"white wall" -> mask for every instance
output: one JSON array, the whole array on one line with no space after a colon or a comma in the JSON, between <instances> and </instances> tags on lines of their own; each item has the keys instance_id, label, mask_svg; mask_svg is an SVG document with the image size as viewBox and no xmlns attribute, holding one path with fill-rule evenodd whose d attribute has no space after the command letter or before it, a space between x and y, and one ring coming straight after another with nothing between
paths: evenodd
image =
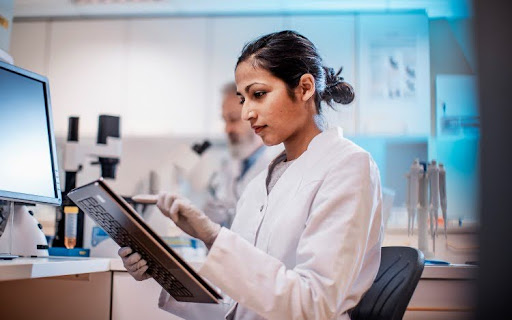
<instances>
[{"instance_id":1,"label":"white wall","mask_svg":"<svg viewBox=\"0 0 512 320\"><path fill-rule=\"evenodd\" d=\"M397 191L405 184L404 174L413 155L425 157L428 136L435 132L435 96L430 93L435 87L434 76L441 73L472 73L474 69L471 47L465 22L428 21L427 15L420 13L398 14L346 14L334 15L205 16L185 17L18 21L14 23L11 42L11 51L17 65L48 76L51 84L56 133L61 145L67 132L67 118L73 114L81 117L80 135L92 141L97 129L97 118L100 113L121 115L124 150L114 188L125 196L146 190L150 170L161 170L173 149L180 142L189 143L210 137L220 145L223 125L220 115L220 87L233 79L234 65L244 43L262 34L289 28L303 33L316 44L327 66L335 68L344 67L343 77L355 87L356 100L348 106L339 106L337 112L328 110L325 115L329 123L342 126L346 133L373 151L381 169L383 180ZM416 67L416 93L412 99L375 98L371 92L379 69L372 64L384 52L410 54ZM79 176L78 185L99 177L99 167L88 167ZM404 195L396 194L396 205L402 205ZM377 50L375 46L388 39L394 40ZM420 142L410 144L408 138Z\"/></svg>"},{"instance_id":2,"label":"white wall","mask_svg":"<svg viewBox=\"0 0 512 320\"><path fill-rule=\"evenodd\" d=\"M357 69L356 62L357 58L356 45L356 15L345 15L343 16L323 16L319 22L318 17L312 16L289 16L285 18L285 27L294 30L298 30L312 41L317 47L324 61L324 65L333 68L337 71L341 67L343 67L342 75L349 83L353 85L356 92L355 101L348 105L339 105L336 109L326 108L324 115L328 123L341 126L347 134L353 134L357 132L356 117L357 110L360 105L360 100L359 87L357 81Z\"/></svg>"},{"instance_id":3,"label":"white wall","mask_svg":"<svg viewBox=\"0 0 512 320\"><path fill-rule=\"evenodd\" d=\"M97 117L100 113L122 115L122 136L222 136L222 122L220 116L220 88L225 82L233 79L234 65L244 43L262 34L289 28L305 34L316 44L327 65L336 69L343 65L345 79L354 85L357 99L351 105L338 107L339 112L327 111L326 117L331 124L343 126L347 134L429 134L429 119L417 118L416 113L429 113L429 86L419 88L419 92L426 93L426 98L410 112L403 112L399 118L405 125L398 125L378 121L386 112L375 111L364 101L369 82L359 79L367 67L365 61L360 59L360 47L367 48L367 37L358 35L359 30L368 35L364 15L344 14L340 15L303 15L186 17L65 20L20 21L15 23L11 43L13 55L18 65L49 76L51 85L56 136L65 136L67 129L67 118L72 115L81 116L81 136L96 136ZM388 15L371 15L369 19L382 21L379 28L394 20L396 28L415 24L410 32L418 39L417 65L428 67L428 21L425 14L403 14L398 16ZM420 72L421 80L428 84L429 75Z\"/></svg>"},{"instance_id":4,"label":"white wall","mask_svg":"<svg viewBox=\"0 0 512 320\"><path fill-rule=\"evenodd\" d=\"M17 65L47 76L50 81L55 132L60 142L66 137L68 116L80 116L80 137L92 140L96 135L98 114L121 115L121 134L125 145L114 188L125 195L142 191L140 182L148 178L150 170L165 167L163 160L181 138L189 142L208 138L220 142L223 137L223 124L220 114L220 88L225 82L233 80L234 66L244 44L262 34L285 29L293 29L302 33L314 42L323 58L325 65L337 69L343 65L342 76L355 87L356 99L349 105L336 107L337 111L326 109L325 116L331 125L341 125L348 136L389 134L394 135L411 134L429 136L430 118L416 116L430 113L429 86L420 86L421 102L412 109L403 111L407 104L393 108L393 100L383 106L368 100L366 96L371 87L370 49L376 34L383 30L390 33L403 29L416 40L416 64L424 68L429 65L428 19L425 14L418 13L398 14L278 15L258 16L215 16L103 19L71 19L15 21L12 32L11 51ZM88 182L99 176L99 169L89 167L79 174L79 184ZM383 178L402 175L386 173L386 162L381 161ZM419 72L421 83L429 83L429 72ZM402 178L394 183L388 182L387 186L403 183Z\"/></svg>"}]
</instances>

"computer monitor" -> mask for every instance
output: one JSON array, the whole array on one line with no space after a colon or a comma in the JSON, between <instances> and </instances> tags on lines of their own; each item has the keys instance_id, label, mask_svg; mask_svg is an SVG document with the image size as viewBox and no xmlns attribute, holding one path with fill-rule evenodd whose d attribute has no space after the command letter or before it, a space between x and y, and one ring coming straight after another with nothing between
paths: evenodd
<instances>
[{"instance_id":1,"label":"computer monitor","mask_svg":"<svg viewBox=\"0 0 512 320\"><path fill-rule=\"evenodd\" d=\"M50 204L56 206L61 204L61 194L55 141L53 129L49 85L46 77L0 61L0 199L17 202Z\"/></svg>"}]
</instances>

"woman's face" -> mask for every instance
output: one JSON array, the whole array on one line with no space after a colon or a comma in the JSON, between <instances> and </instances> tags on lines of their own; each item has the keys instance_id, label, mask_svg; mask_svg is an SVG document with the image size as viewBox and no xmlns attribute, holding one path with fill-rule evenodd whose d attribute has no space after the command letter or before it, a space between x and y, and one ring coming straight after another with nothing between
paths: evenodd
<instances>
[{"instance_id":1,"label":"woman's face","mask_svg":"<svg viewBox=\"0 0 512 320\"><path fill-rule=\"evenodd\" d=\"M301 130L309 120L311 122L311 115L307 108L305 103L299 99L292 99L288 93L286 84L280 79L274 76L267 70L253 66L251 62L245 61L239 64L235 72L235 78L237 87L237 91L242 105L242 119L250 122L252 128L256 134L260 136L266 145L274 145L294 139L300 138Z\"/></svg>"}]
</instances>

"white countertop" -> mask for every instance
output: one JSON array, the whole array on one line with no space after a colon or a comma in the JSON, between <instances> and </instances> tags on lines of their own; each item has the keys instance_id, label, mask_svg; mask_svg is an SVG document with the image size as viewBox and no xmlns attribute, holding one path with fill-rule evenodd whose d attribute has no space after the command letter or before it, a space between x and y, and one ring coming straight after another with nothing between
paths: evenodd
<instances>
[{"instance_id":1,"label":"white countertop","mask_svg":"<svg viewBox=\"0 0 512 320\"><path fill-rule=\"evenodd\" d=\"M0 260L0 281L38 278L97 272L118 271L126 271L120 258L101 258L69 257L57 257L53 256L44 258L18 258L11 260ZM467 280L476 279L478 267L473 265L454 264L441 266L433 265L426 265L422 274L421 279L439 280L447 279L454 279ZM201 261L187 261L194 269L198 270L202 263Z\"/></svg>"},{"instance_id":2,"label":"white countertop","mask_svg":"<svg viewBox=\"0 0 512 320\"><path fill-rule=\"evenodd\" d=\"M125 269L121 259L119 258L112 258L111 261L110 266L110 270L113 271L117 271L126 272L126 269ZM201 265L202 265L203 261L188 260L186 261L194 270L198 271Z\"/></svg>"},{"instance_id":3,"label":"white countertop","mask_svg":"<svg viewBox=\"0 0 512 320\"><path fill-rule=\"evenodd\" d=\"M126 269L125 269L121 259L119 258L111 259L110 267L111 271L126 271Z\"/></svg>"},{"instance_id":4,"label":"white countertop","mask_svg":"<svg viewBox=\"0 0 512 320\"><path fill-rule=\"evenodd\" d=\"M110 271L110 263L111 259L107 258L64 257L54 257L26 258L22 257L11 260L0 260L0 281L38 278L68 275L86 273L101 272Z\"/></svg>"},{"instance_id":5,"label":"white countertop","mask_svg":"<svg viewBox=\"0 0 512 320\"><path fill-rule=\"evenodd\" d=\"M478 270L478 266L473 265L459 264L453 264L449 265L425 265L423 272L420 279L431 279L429 280L441 279L448 280L452 279L467 280L472 280L476 279Z\"/></svg>"},{"instance_id":6,"label":"white countertop","mask_svg":"<svg viewBox=\"0 0 512 320\"><path fill-rule=\"evenodd\" d=\"M425 265L423 272L420 279L440 280L445 279L443 280L457 279L464 280L476 279L478 267L473 265L459 264L453 264L449 265ZM112 271L126 271L123 265L122 260L118 258L119 259L112 259L110 267ZM201 261L187 261L195 270L199 269L203 262Z\"/></svg>"}]
</instances>

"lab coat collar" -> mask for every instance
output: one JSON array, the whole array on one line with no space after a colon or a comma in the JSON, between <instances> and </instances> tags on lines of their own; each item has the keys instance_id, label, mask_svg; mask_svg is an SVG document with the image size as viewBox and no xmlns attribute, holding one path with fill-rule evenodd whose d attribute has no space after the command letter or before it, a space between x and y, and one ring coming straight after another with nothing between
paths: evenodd
<instances>
[{"instance_id":1,"label":"lab coat collar","mask_svg":"<svg viewBox=\"0 0 512 320\"><path fill-rule=\"evenodd\" d=\"M310 142L306 150L298 159L302 157L309 151L315 150L319 148L325 148L325 144L329 142L335 141L343 138L343 129L340 127L333 127L323 131L314 137ZM284 150L276 156L272 161L270 166L284 154L286 154L286 150ZM334 139L337 135L338 139Z\"/></svg>"},{"instance_id":2,"label":"lab coat collar","mask_svg":"<svg viewBox=\"0 0 512 320\"><path fill-rule=\"evenodd\" d=\"M309 145L307 149L300 157L296 159L303 171L303 173L311 173L310 168L314 167L315 162L316 163L326 156L328 153L340 139L343 139L343 130L339 127L333 127L322 132L313 138Z\"/></svg>"},{"instance_id":3,"label":"lab coat collar","mask_svg":"<svg viewBox=\"0 0 512 320\"><path fill-rule=\"evenodd\" d=\"M324 157L326 152L331 149L333 145L343 138L343 130L339 127L333 127L322 132L313 138L308 146L307 150L293 162L290 166L283 174L274 187L273 192L269 193L269 197L278 196L283 192L294 192L302 186L304 175L314 173L315 171L311 169L318 161ZM276 157L268 167L266 171L266 176L268 176L269 169L275 161L280 158L285 151ZM295 181L295 183L288 184L285 188L283 181ZM267 190L265 182L262 186L266 195ZM288 179L291 177L296 177L294 178Z\"/></svg>"},{"instance_id":4,"label":"lab coat collar","mask_svg":"<svg viewBox=\"0 0 512 320\"><path fill-rule=\"evenodd\" d=\"M320 148L320 146L325 146L326 143L338 140L343 138L343 129L340 127L334 127L326 130L322 132L313 138L308 146L307 150L314 150L318 148ZM338 139L334 139L337 135ZM324 148L326 147L321 147Z\"/></svg>"},{"instance_id":5,"label":"lab coat collar","mask_svg":"<svg viewBox=\"0 0 512 320\"><path fill-rule=\"evenodd\" d=\"M302 158L308 158L308 154L315 151L319 151L326 148L332 143L338 140L343 139L343 129L340 127L332 127L320 133L313 138L310 142L305 152L295 160L298 160ZM278 160L281 156L287 152L284 150L276 156L271 162L267 169L267 175L268 173L268 168L270 168L274 162Z\"/></svg>"}]
</instances>

